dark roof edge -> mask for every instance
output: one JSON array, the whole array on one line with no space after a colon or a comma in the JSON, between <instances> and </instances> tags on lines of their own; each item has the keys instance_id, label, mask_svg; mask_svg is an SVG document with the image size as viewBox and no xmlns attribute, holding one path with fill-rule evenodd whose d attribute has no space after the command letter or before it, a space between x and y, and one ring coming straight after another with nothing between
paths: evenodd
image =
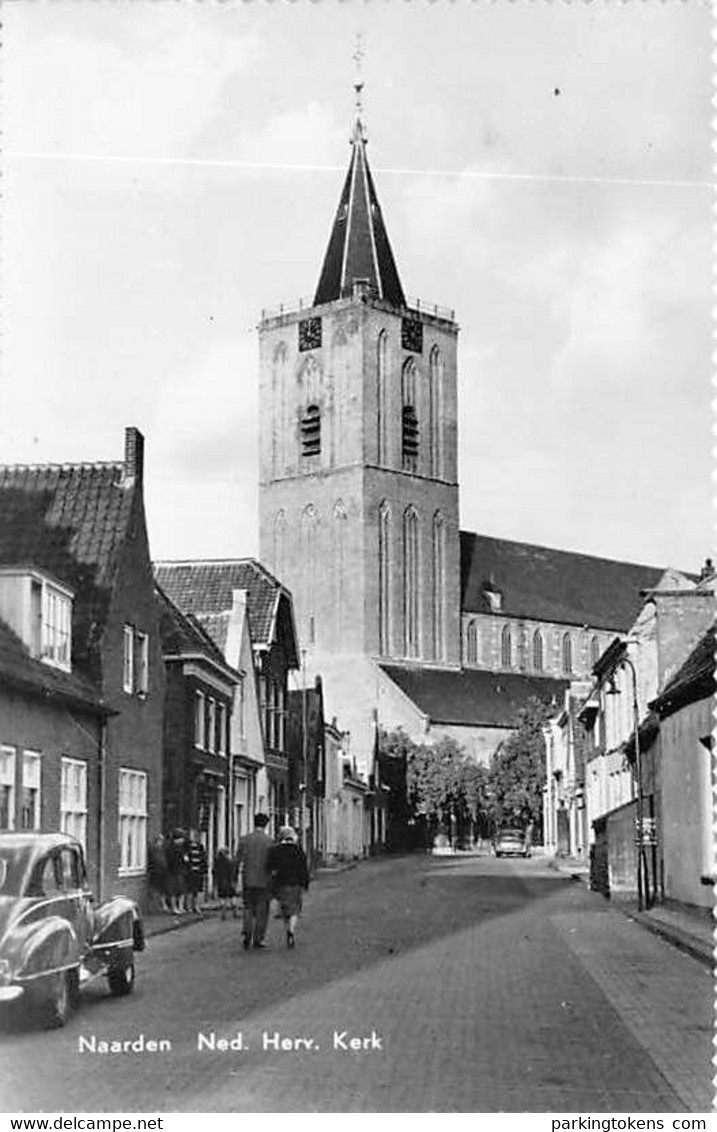
<instances>
[{"instance_id":1,"label":"dark roof edge","mask_svg":"<svg viewBox=\"0 0 717 1132\"><path fill-rule=\"evenodd\" d=\"M70 705L104 718L119 715L119 711L111 707L99 699L94 699L89 695L85 697L78 693L66 690L46 686L28 676L26 677L4 671L0 667L0 682L25 692L40 700L50 700Z\"/></svg>"}]
</instances>

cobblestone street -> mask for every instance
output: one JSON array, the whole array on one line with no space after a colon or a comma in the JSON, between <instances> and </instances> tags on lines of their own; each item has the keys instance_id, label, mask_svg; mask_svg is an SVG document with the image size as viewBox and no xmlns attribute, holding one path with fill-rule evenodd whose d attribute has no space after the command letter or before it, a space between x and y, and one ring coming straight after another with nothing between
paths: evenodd
<instances>
[{"instance_id":1,"label":"cobblestone street","mask_svg":"<svg viewBox=\"0 0 717 1132\"><path fill-rule=\"evenodd\" d=\"M267 950L242 952L238 922L213 918L152 939L139 960L137 990L130 1000L109 1000L103 987L89 988L66 1029L45 1034L9 1022L2 1036L5 1109L87 1111L208 1111L703 1112L711 1110L712 980L708 969L626 918L602 899L535 859L521 863L484 857L410 858L365 862L352 871L324 876L312 886L295 951L285 950L279 922L272 920ZM90 1052L91 1043L135 1040L144 1034L144 1052ZM150 1038L171 1043L163 1052L146 1051ZM221 1039L237 1042L240 1033L243 1049L221 1048Z\"/></svg>"}]
</instances>

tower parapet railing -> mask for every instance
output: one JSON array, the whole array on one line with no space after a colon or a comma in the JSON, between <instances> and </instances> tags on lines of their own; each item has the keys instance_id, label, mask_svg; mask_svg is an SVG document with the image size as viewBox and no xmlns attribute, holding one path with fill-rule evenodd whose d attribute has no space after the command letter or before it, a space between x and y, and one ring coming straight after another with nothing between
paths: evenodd
<instances>
[{"instance_id":1,"label":"tower parapet railing","mask_svg":"<svg viewBox=\"0 0 717 1132\"><path fill-rule=\"evenodd\" d=\"M296 315L315 306L313 298L303 297L292 301L282 303L273 308L262 308L261 315L261 322ZM451 322L455 322L455 312L453 308L446 307L417 298L407 296L405 309ZM376 295L368 287L355 285L353 294L348 293L343 297L350 298L366 294L370 298L377 299Z\"/></svg>"}]
</instances>

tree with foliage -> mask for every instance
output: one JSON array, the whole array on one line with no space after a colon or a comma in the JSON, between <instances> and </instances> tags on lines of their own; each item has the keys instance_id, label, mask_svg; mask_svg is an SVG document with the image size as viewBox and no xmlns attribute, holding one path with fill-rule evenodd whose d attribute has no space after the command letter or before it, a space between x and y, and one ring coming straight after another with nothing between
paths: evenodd
<instances>
[{"instance_id":1,"label":"tree with foliage","mask_svg":"<svg viewBox=\"0 0 717 1132\"><path fill-rule=\"evenodd\" d=\"M444 735L436 744L418 744L400 729L392 732L382 732L379 751L405 759L408 802L414 820L425 818L432 836L442 828L451 840L455 837L459 842L468 840L477 826L481 826L480 816L485 813L487 776L485 768L476 765L456 741Z\"/></svg>"},{"instance_id":2,"label":"tree with foliage","mask_svg":"<svg viewBox=\"0 0 717 1132\"><path fill-rule=\"evenodd\" d=\"M492 757L488 777L492 816L496 825L514 823L524 826L531 822L540 830L542 823L543 791L545 783L545 748L542 728L554 712L554 708L539 698L533 696L520 712L516 729L501 745Z\"/></svg>"}]
</instances>

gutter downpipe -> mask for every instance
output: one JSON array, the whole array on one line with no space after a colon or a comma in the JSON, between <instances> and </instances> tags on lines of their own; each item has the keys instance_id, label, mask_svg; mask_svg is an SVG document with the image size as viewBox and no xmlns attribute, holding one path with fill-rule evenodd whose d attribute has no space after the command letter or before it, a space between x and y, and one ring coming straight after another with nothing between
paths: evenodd
<instances>
[{"instance_id":1,"label":"gutter downpipe","mask_svg":"<svg viewBox=\"0 0 717 1132\"><path fill-rule=\"evenodd\" d=\"M106 770L106 751L107 719L104 715L100 721L100 728L98 748L98 838L97 848L98 870L97 886L98 890L98 902L102 903L104 898L105 830Z\"/></svg>"}]
</instances>

